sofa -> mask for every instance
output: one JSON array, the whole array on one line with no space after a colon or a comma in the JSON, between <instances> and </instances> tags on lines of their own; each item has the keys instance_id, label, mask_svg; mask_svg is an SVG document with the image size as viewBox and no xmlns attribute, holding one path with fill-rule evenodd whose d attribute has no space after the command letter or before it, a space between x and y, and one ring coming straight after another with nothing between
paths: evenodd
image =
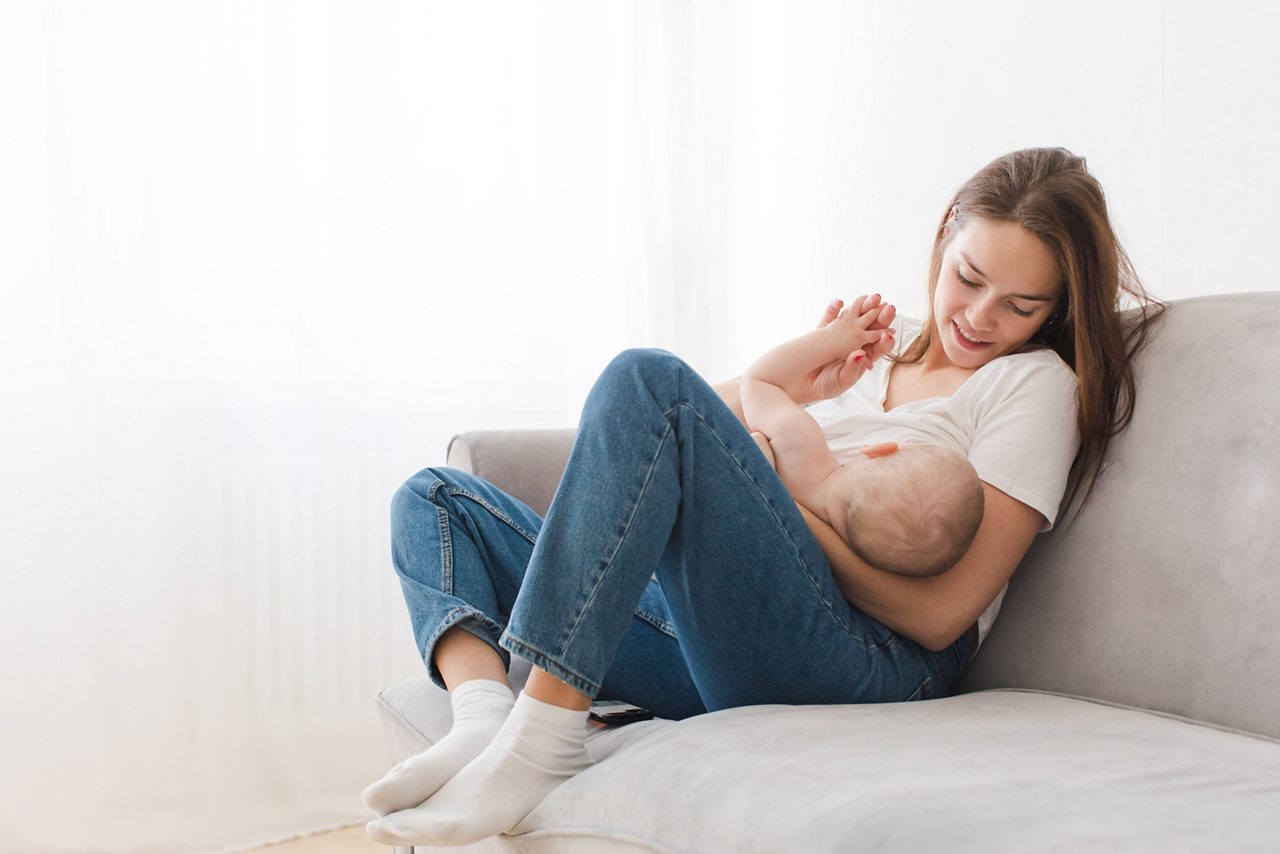
<instances>
[{"instance_id":1,"label":"sofa","mask_svg":"<svg viewBox=\"0 0 1280 854\"><path fill-rule=\"evenodd\" d=\"M587 741L597 764L552 792L513 832L465 848L476 852L1280 851L1280 503L1280 293L1250 293L1174 301L1137 364L1139 394L1131 425L1112 444L1088 504L1067 507L1057 528L1039 536L1009 585L999 618L950 697L895 704L743 707L686 719L592 728ZM447 462L493 481L544 512L571 447L572 430L466 432L451 441ZM391 764L423 749L450 728L449 697L423 676L386 687L376 698ZM512 687L523 685L529 664L513 660Z\"/></svg>"}]
</instances>

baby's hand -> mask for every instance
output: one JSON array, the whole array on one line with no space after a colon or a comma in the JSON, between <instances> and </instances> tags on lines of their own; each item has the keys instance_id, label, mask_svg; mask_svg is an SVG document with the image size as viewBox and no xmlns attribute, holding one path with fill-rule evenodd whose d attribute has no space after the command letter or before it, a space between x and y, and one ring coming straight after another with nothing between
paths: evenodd
<instances>
[{"instance_id":1,"label":"baby's hand","mask_svg":"<svg viewBox=\"0 0 1280 854\"><path fill-rule=\"evenodd\" d=\"M750 434L752 438L760 448L772 468L776 471L777 466L771 445L767 437L761 432L755 431Z\"/></svg>"},{"instance_id":2,"label":"baby's hand","mask_svg":"<svg viewBox=\"0 0 1280 854\"><path fill-rule=\"evenodd\" d=\"M881 305L879 294L870 296L860 296L847 308L836 316L827 327L835 333L843 336L850 351L838 368L835 383L842 388L849 388L863 375L875 360L893 349L894 331L890 324L897 310L890 304Z\"/></svg>"},{"instance_id":3,"label":"baby's hand","mask_svg":"<svg viewBox=\"0 0 1280 854\"><path fill-rule=\"evenodd\" d=\"M881 305L880 294L858 297L847 309L841 299L834 300L826 308L818 324L819 331L833 327L832 334L837 336L837 342L852 324L856 337L833 349L845 351L832 360L805 374L803 379L788 388L788 394L798 403L803 404L835 397L845 392L881 356L890 352L894 345L894 331L891 325L897 310L890 304Z\"/></svg>"},{"instance_id":4,"label":"baby's hand","mask_svg":"<svg viewBox=\"0 0 1280 854\"><path fill-rule=\"evenodd\" d=\"M862 349L866 353L868 365L892 348L894 331L891 325L897 310L892 304L882 303L879 294L858 296L852 304L834 318L830 326L847 336L852 350Z\"/></svg>"},{"instance_id":5,"label":"baby's hand","mask_svg":"<svg viewBox=\"0 0 1280 854\"><path fill-rule=\"evenodd\" d=\"M878 305L879 309L876 319L867 327L869 332L881 332L880 337L862 348L866 354L868 367L881 357L893 351L895 330L891 324L896 316L896 307L891 304L879 305L880 299L879 294L875 294L870 297L859 298L864 302L855 301L855 309L861 308L864 312L874 310Z\"/></svg>"}]
</instances>

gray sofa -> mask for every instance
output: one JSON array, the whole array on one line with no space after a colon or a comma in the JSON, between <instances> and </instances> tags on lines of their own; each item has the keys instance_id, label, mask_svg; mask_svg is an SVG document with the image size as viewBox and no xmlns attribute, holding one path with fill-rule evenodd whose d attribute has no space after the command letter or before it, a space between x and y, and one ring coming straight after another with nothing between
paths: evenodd
<instances>
[{"instance_id":1,"label":"gray sofa","mask_svg":"<svg viewBox=\"0 0 1280 854\"><path fill-rule=\"evenodd\" d=\"M1221 296L1174 302L1139 365L1140 398L1131 427L1114 442L1094 494L1074 523L1041 536L1013 578L997 622L952 696L913 703L834 706L756 706L723 711L678 722L654 721L591 732L588 745L598 764L554 791L512 834L487 840L466 850L499 852L1190 851L1280 851L1280 512L1280 293ZM450 444L449 464L477 472L544 511L569 451L571 430L463 433ZM377 699L392 764L424 748L450 727L448 696L422 676L386 688ZM522 685L529 666L517 660L511 682Z\"/></svg>"}]
</instances>

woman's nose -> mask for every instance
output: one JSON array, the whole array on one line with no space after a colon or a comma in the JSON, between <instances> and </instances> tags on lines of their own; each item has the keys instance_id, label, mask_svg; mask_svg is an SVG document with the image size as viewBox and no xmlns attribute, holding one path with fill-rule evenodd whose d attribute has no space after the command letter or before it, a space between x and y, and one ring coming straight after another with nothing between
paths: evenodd
<instances>
[{"instance_id":1,"label":"woman's nose","mask_svg":"<svg viewBox=\"0 0 1280 854\"><path fill-rule=\"evenodd\" d=\"M979 335L985 332L990 332L993 328L992 320L993 316L993 308L988 300L980 300L970 306L967 316L970 326L974 333Z\"/></svg>"}]
</instances>

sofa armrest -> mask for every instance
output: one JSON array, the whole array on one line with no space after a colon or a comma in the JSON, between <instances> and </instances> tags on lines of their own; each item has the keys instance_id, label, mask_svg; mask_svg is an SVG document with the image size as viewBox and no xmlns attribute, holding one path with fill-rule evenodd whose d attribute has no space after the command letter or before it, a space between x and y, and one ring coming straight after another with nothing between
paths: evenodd
<instances>
[{"instance_id":1,"label":"sofa armrest","mask_svg":"<svg viewBox=\"0 0 1280 854\"><path fill-rule=\"evenodd\" d=\"M538 513L545 516L567 462L576 433L575 428L542 430L487 430L466 432L453 437L449 443L447 465L476 474L527 504Z\"/></svg>"}]
</instances>

